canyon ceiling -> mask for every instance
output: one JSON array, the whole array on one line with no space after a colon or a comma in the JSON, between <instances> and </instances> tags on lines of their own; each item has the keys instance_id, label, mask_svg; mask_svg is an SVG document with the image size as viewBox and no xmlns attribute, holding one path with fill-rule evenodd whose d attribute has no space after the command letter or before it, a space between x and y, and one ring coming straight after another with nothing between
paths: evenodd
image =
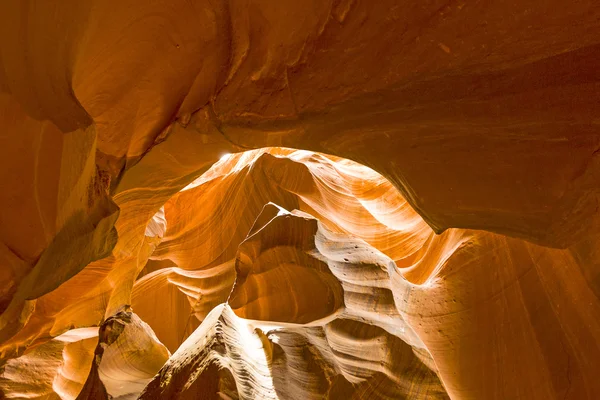
<instances>
[{"instance_id":1,"label":"canyon ceiling","mask_svg":"<svg viewBox=\"0 0 600 400\"><path fill-rule=\"evenodd\" d=\"M118 0L2 0L0 10L0 399L418 399L531 400L600 398L600 6L596 0L417 1L381 0Z\"/></svg>"}]
</instances>

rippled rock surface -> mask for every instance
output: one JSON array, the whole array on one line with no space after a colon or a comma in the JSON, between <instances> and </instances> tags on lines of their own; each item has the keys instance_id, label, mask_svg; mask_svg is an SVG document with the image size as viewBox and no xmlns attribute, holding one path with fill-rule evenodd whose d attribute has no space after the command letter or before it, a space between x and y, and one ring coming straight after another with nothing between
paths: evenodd
<instances>
[{"instance_id":1,"label":"rippled rock surface","mask_svg":"<svg viewBox=\"0 0 600 400\"><path fill-rule=\"evenodd\" d=\"M600 187L600 7L595 1L461 2L380 0L216 1L157 0L144 5L132 0L41 1L3 0L0 7L0 399L394 399L600 399Z\"/></svg>"}]
</instances>

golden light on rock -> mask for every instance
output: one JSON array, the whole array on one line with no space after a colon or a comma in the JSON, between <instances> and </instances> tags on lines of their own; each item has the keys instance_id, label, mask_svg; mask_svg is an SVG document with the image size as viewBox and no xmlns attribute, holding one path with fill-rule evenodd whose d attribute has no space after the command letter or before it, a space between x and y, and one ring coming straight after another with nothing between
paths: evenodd
<instances>
[{"instance_id":1,"label":"golden light on rock","mask_svg":"<svg viewBox=\"0 0 600 400\"><path fill-rule=\"evenodd\" d=\"M600 42L600 4L590 0L573 3L550 1L468 3L379 0L289 1L84 1L40 2L5 0L0 8L0 399L77 400L92 399L311 399L594 400L600 398Z\"/></svg>"}]
</instances>

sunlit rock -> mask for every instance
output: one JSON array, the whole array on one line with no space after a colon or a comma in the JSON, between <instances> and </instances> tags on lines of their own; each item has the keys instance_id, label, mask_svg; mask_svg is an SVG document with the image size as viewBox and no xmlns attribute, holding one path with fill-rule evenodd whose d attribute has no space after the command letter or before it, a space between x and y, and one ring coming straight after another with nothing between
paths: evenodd
<instances>
[{"instance_id":1,"label":"sunlit rock","mask_svg":"<svg viewBox=\"0 0 600 400\"><path fill-rule=\"evenodd\" d=\"M600 398L600 133L600 8L596 1L454 2L381 0L211 1L157 0L143 6L132 0L41 1L3 0L0 9L0 399L244 398L249 399L407 399L575 400Z\"/></svg>"}]
</instances>

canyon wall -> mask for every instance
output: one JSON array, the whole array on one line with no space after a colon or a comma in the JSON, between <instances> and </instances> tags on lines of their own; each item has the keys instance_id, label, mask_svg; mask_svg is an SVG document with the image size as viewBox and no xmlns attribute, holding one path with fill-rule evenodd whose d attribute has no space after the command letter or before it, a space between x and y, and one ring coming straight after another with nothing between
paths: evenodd
<instances>
[{"instance_id":1,"label":"canyon wall","mask_svg":"<svg viewBox=\"0 0 600 400\"><path fill-rule=\"evenodd\" d=\"M600 7L594 1L422 2L339 0L323 1L157 1L142 5L135 1L5 1L0 4L0 309L0 399L151 399L155 398L330 399L594 399L600 396L600 176Z\"/></svg>"}]
</instances>

